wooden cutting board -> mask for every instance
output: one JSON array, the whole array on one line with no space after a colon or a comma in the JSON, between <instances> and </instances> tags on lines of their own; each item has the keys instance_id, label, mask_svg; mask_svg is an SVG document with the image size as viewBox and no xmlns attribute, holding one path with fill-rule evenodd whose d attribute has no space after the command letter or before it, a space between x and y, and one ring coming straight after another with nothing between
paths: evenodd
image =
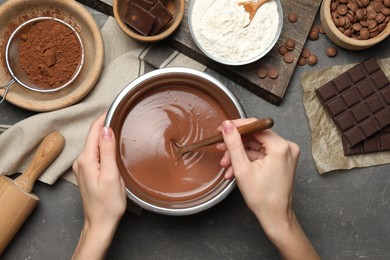
<instances>
[{"instance_id":1,"label":"wooden cutting board","mask_svg":"<svg viewBox=\"0 0 390 260\"><path fill-rule=\"evenodd\" d=\"M258 61L248 65L242 66L227 66L213 61L205 56L196 45L191 36L188 24L188 9L190 4L190 0L185 0L185 13L181 24L177 30L167 41L170 46L184 54L218 72L244 87L255 94L276 105L278 105L282 102L299 57L306 40L322 0L300 0L296 1L280 0L282 5L284 15L283 20L283 27L280 38L273 49L264 57ZM296 46L293 52L294 57L294 61L288 64L283 61L283 57L278 52L279 46L284 45L288 37L296 41ZM112 16L111 6L107 5L100 1L92 0L77 0L80 2L90 6L95 9ZM258 78L256 73L261 66L266 68L273 67L277 68L280 76L276 79L271 79L267 77L263 79ZM296 23L290 23L287 18L289 13L297 13L299 18Z\"/></svg>"}]
</instances>

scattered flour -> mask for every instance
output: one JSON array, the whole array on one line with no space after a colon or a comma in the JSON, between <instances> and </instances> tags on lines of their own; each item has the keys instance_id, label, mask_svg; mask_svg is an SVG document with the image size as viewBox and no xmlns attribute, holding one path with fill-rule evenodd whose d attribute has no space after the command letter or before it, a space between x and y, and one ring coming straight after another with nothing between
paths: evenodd
<instances>
[{"instance_id":1,"label":"scattered flour","mask_svg":"<svg viewBox=\"0 0 390 260\"><path fill-rule=\"evenodd\" d=\"M267 49L273 40L277 32L279 18L276 3L274 0L267 2L260 7L250 25L244 29L244 27L249 21L249 14L245 11L244 7L236 4L244 0L195 0L191 16L192 32L198 43L204 51L217 60L223 62L243 62L254 58Z\"/></svg>"}]
</instances>

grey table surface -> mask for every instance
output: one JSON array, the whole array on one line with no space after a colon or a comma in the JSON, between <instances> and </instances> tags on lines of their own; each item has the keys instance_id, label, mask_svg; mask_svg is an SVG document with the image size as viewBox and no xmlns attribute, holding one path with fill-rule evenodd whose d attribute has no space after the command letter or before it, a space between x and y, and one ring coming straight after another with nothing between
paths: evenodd
<instances>
[{"instance_id":1,"label":"grey table surface","mask_svg":"<svg viewBox=\"0 0 390 260\"><path fill-rule=\"evenodd\" d=\"M297 215L306 233L323 259L390 259L390 164L357 169L330 172L323 175L318 174L311 153L311 138L309 124L303 105L303 92L300 82L300 78L303 72L317 70L333 66L359 62L371 56L378 58L390 57L390 37L374 47L363 51L349 51L338 48L339 54L334 58L328 58L324 53L325 47L333 44L323 35L316 41L308 41L305 45L319 56L318 65L297 67L294 73L284 100L280 106L272 105L221 75L209 70L207 72L226 84L241 102L249 118L268 116L275 118L274 130L284 137L297 143L302 149L297 171L293 204ZM119 226L106 259L279 259L278 251L267 238L253 215L247 208L237 188L223 201L213 208L191 216L179 217L164 216L145 211L140 216L126 212ZM40 203L33 212L0 258L5 259L69 259L74 251L83 223L82 204L77 186L61 179L51 186L38 182L33 191L40 199ZM0 124L13 124L34 114L6 102L0 105ZM107 16L88 8L100 26L104 24ZM318 14L315 23L319 23ZM0 5L6 1L0 0Z\"/></svg>"}]
</instances>

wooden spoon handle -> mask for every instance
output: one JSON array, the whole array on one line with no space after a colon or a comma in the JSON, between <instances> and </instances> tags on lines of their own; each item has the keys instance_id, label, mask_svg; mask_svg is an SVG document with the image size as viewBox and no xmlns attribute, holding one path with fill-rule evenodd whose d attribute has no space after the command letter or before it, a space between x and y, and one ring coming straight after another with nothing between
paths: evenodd
<instances>
[{"instance_id":1,"label":"wooden spoon handle","mask_svg":"<svg viewBox=\"0 0 390 260\"><path fill-rule=\"evenodd\" d=\"M244 125L240 126L237 128L240 134L243 135L248 134L267 129L271 128L274 124L274 122L272 118L261 118L251 123ZM217 135L207 138L191 144L180 147L179 152L182 154L196 149L214 144L223 141L223 137L222 134L217 134Z\"/></svg>"},{"instance_id":2,"label":"wooden spoon handle","mask_svg":"<svg viewBox=\"0 0 390 260\"><path fill-rule=\"evenodd\" d=\"M56 132L52 132L43 140L35 154L27 169L24 173L14 180L15 185L16 185L21 189L28 193L30 193L35 182L44 170L47 168L63 149L65 143L65 139L60 133Z\"/></svg>"}]
</instances>

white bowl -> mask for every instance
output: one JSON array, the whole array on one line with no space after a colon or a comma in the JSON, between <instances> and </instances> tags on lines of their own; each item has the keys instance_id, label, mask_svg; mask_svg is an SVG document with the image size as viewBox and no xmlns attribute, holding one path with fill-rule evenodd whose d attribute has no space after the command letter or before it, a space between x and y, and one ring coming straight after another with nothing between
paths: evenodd
<instances>
[{"instance_id":1,"label":"white bowl","mask_svg":"<svg viewBox=\"0 0 390 260\"><path fill-rule=\"evenodd\" d=\"M226 59L217 54L209 52L202 39L199 39L195 31L193 22L193 18L194 6L196 1L192 0L189 7L188 14L188 18L189 28L193 39L196 44L201 51L208 57L213 60L222 64L236 66L248 64L256 61L260 59L266 55L274 46L278 40L282 30L283 22L283 12L281 4L279 0L273 0L270 2L275 2L277 7L278 19L277 29L273 32L274 34L269 44L265 47L259 46L260 51L256 55L242 59ZM245 37L239 38L239 44L245 41ZM251 24L252 26L256 21L256 15ZM221 43L219 46L222 48L224 47ZM211 36L206 40L211 40ZM275 17L270 18L275 20ZM264 4L268 4L267 2ZM259 10L261 10L261 6Z\"/></svg>"}]
</instances>

